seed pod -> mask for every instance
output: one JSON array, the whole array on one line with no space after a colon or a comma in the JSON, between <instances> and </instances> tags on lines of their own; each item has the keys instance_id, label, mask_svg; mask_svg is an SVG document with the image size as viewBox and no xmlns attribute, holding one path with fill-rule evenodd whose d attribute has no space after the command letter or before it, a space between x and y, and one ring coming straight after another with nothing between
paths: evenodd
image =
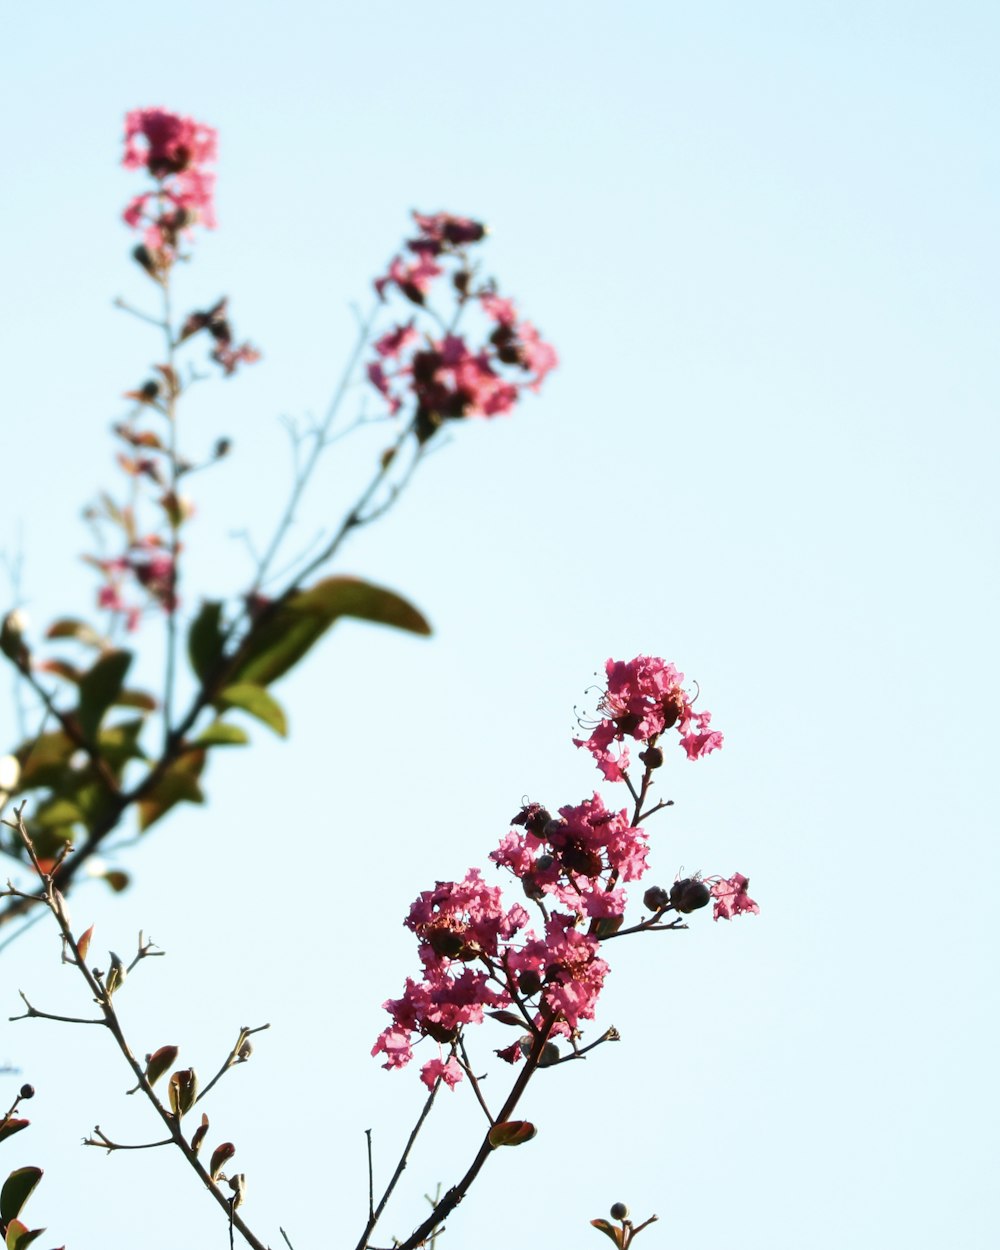
<instances>
[{"instance_id":1,"label":"seed pod","mask_svg":"<svg viewBox=\"0 0 1000 1250\"><path fill-rule=\"evenodd\" d=\"M679 913L688 914L707 905L711 897L710 889L704 882L696 878L686 878L674 883L670 892L670 903Z\"/></svg>"}]
</instances>

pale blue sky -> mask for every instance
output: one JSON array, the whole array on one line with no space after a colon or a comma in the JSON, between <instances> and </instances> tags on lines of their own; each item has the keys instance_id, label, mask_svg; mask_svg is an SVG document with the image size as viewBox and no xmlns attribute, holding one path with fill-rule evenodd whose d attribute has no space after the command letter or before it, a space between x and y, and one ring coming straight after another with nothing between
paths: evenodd
<instances>
[{"instance_id":1,"label":"pale blue sky","mask_svg":"<svg viewBox=\"0 0 1000 1250\"><path fill-rule=\"evenodd\" d=\"M525 794L559 806L590 794L598 774L570 744L573 710L607 656L661 653L698 681L727 746L696 766L677 753L663 784L677 805L651 826L655 878L696 870L749 873L760 917L617 946L599 1025L617 1024L623 1044L539 1078L523 1109L541 1128L531 1145L496 1159L451 1224L446 1243L495 1250L526 1240L564 1250L603 1244L586 1223L619 1199L662 1218L642 1246L739 1244L745 1250L992 1245L997 1111L994 925L997 654L998 10L989 3L781 3L470 5L248 3L233 11L177 0L167 11L110 3L6 8L0 21L0 113L5 119L0 543L11 546L23 524L28 606L37 622L89 600L80 505L113 479L109 426L157 348L145 329L110 308L113 296L146 297L119 214L135 183L117 164L123 112L158 103L219 127L219 230L203 238L182 289L194 307L227 292L238 329L266 353L251 373L195 397L184 422L195 451L230 433L233 459L199 481L193 583L239 587L246 567L237 529L264 535L284 496L287 440L275 417L321 412L351 341L352 312L418 208L481 215L493 226L487 265L559 349L563 366L513 419L471 426L428 463L397 512L349 546L340 565L408 593L435 623L431 642L344 625L280 692L293 722L289 744L256 730L253 750L214 762L209 808L185 811L120 860L138 884L119 900L92 883L72 903L79 928L97 920L97 947L125 950L140 925L171 953L134 976L121 1003L138 1051L173 1041L207 1074L245 1023L273 1022L251 1065L228 1078L208 1114L250 1178L247 1219L275 1245L280 1221L298 1250L357 1241L367 1205L363 1129L372 1126L383 1176L421 1098L416 1069L387 1075L367 1054L415 956L400 920L418 890L482 865ZM78 1149L94 1122L126 1141L158 1135L104 1039L34 1022L4 1027L0 1049L38 1086L31 1133L3 1148L6 1163L37 1161L48 1173L29 1210L59 1244L152 1249L225 1244L220 1218L177 1160ZM423 1194L458 1177L479 1126L469 1090L458 1090L413 1162L379 1244L423 1218ZM51 938L36 931L3 959L6 1005L22 987L51 1009L86 1010ZM362 477L369 449L330 459L301 519L309 538ZM507 1041L483 1030L480 1057Z\"/></svg>"}]
</instances>

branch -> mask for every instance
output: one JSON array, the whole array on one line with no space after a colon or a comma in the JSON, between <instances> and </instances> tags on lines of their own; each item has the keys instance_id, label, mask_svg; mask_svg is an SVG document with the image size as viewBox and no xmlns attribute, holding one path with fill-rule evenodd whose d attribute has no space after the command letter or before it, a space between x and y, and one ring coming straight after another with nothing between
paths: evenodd
<instances>
[{"instance_id":1,"label":"branch","mask_svg":"<svg viewBox=\"0 0 1000 1250\"><path fill-rule=\"evenodd\" d=\"M30 1014L77 1023L102 1023L109 1029L141 1089L167 1129L170 1141L180 1150L205 1187L225 1212L232 1227L236 1227L253 1250L267 1250L266 1246L250 1229L236 1212L234 1198L224 1194L199 1159L196 1150L183 1135L180 1117L162 1103L149 1081L144 1065L139 1062L128 1043L113 1004L111 989L92 972L80 954L78 942L71 930L63 896L55 885L55 873L45 871L42 867L23 819L23 813L26 803L22 802L15 810L17 829L42 886L46 904L56 921L70 962L75 965L101 1010L103 1020L78 1021L65 1017L49 1016L36 1010L24 999ZM150 1143L147 1149L160 1143Z\"/></svg>"}]
</instances>

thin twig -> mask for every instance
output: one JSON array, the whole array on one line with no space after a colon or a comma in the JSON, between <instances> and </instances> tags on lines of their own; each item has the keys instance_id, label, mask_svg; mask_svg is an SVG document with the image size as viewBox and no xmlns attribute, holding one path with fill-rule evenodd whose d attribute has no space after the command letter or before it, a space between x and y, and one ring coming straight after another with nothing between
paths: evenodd
<instances>
[{"instance_id":1,"label":"thin twig","mask_svg":"<svg viewBox=\"0 0 1000 1250\"><path fill-rule=\"evenodd\" d=\"M200 1092L195 1102L200 1102L229 1069L248 1060L250 1051L243 1051L251 1035L270 1028L270 1023L252 1028L242 1026L237 1040L222 1066L216 1074Z\"/></svg>"},{"instance_id":2,"label":"thin twig","mask_svg":"<svg viewBox=\"0 0 1000 1250\"><path fill-rule=\"evenodd\" d=\"M15 809L18 831L44 891L47 906L57 923L69 961L76 966L102 1013L104 1023L111 1033L140 1087L169 1132L171 1140L180 1150L205 1187L216 1200L253 1250L267 1250L266 1246L234 1211L235 1203L224 1194L199 1159L196 1151L183 1134L180 1117L162 1103L149 1081L145 1068L135 1056L124 1034L110 994L104 983L93 973L80 953L78 941L74 936L70 927L63 897L56 886L54 873L44 871L22 816L27 802L23 801ZM29 1013L43 1015L28 1005ZM55 1019L66 1019L61 1017L45 1017Z\"/></svg>"},{"instance_id":3,"label":"thin twig","mask_svg":"<svg viewBox=\"0 0 1000 1250\"><path fill-rule=\"evenodd\" d=\"M407 1165L409 1155L420 1131L433 1105L442 1081L440 1077L435 1082L420 1114L411 1132L391 1178L373 1214L370 1214L368 1222L355 1250L366 1250L369 1238Z\"/></svg>"},{"instance_id":4,"label":"thin twig","mask_svg":"<svg viewBox=\"0 0 1000 1250\"><path fill-rule=\"evenodd\" d=\"M472 1088L492 1128L496 1122L490 1112L481 1090L478 1079L473 1073L464 1043L464 1039L459 1035L457 1042L461 1057L459 1061L469 1079Z\"/></svg>"}]
</instances>

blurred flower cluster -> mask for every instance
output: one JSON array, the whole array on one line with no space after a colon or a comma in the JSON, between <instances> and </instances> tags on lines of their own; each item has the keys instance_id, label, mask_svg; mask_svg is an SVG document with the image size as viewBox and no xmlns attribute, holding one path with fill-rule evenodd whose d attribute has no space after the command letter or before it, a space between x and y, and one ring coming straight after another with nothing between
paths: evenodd
<instances>
[{"instance_id":1,"label":"blurred flower cluster","mask_svg":"<svg viewBox=\"0 0 1000 1250\"><path fill-rule=\"evenodd\" d=\"M429 215L414 213L418 236L407 242L408 258L398 254L374 285L379 297L386 301L394 295L408 303L409 315L396 323L374 343L375 357L368 365L368 378L385 400L391 413L412 409L415 430L423 442L445 422L472 416L509 415L525 389L537 391L558 360L555 350L543 341L531 322L519 318L514 302L499 295L493 281L480 281L469 250L486 236L486 226L473 220L444 213ZM433 293L449 301L448 313L429 302ZM475 313L477 328L460 332L461 322Z\"/></svg>"}]
</instances>

